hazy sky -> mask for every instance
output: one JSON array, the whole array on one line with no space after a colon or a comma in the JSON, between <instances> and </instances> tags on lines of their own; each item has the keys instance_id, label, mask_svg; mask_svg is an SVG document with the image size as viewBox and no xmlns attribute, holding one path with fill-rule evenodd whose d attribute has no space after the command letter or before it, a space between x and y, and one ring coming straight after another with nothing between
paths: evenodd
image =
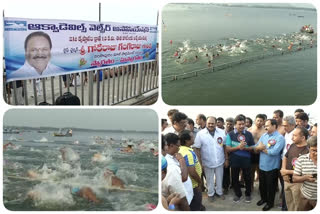
<instances>
[{"instance_id":1,"label":"hazy sky","mask_svg":"<svg viewBox=\"0 0 320 214\"><path fill-rule=\"evenodd\" d=\"M10 125L17 126L27 126L38 127L42 126L59 127L72 127L94 129L118 129L144 131L158 131L158 119L157 115L153 110L145 109L66 109L49 109L51 110L43 109L14 109L6 112L4 116L4 126Z\"/></svg>"}]
</instances>

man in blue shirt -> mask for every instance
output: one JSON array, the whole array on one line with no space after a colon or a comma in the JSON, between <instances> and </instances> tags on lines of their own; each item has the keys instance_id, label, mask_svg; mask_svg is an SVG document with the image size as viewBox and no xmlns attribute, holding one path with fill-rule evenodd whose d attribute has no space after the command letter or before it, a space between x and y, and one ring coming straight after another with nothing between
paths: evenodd
<instances>
[{"instance_id":1,"label":"man in blue shirt","mask_svg":"<svg viewBox=\"0 0 320 214\"><path fill-rule=\"evenodd\" d=\"M274 201L276 192L276 188L278 179L278 175L280 167L281 155L283 149L285 144L284 138L277 130L278 127L276 119L268 119L265 124L265 128L267 132L263 134L256 145L255 150L256 152L260 152L259 175L259 188L261 200L257 202L257 205L260 206L266 203L262 210L265 211L270 210L274 205Z\"/></svg>"},{"instance_id":2,"label":"man in blue shirt","mask_svg":"<svg viewBox=\"0 0 320 214\"><path fill-rule=\"evenodd\" d=\"M228 133L226 141L226 149L229 154L230 164L231 167L232 183L235 195L233 201L236 203L240 202L242 198L242 194L240 186L239 177L240 169L242 170L245 183L245 189L246 187L245 196L245 202L250 204L251 200L251 189L252 185L251 174L251 151L253 150L253 146L255 145L253 137L251 133L245 130L245 117L242 115L238 115L235 119L235 129Z\"/></svg>"}]
</instances>

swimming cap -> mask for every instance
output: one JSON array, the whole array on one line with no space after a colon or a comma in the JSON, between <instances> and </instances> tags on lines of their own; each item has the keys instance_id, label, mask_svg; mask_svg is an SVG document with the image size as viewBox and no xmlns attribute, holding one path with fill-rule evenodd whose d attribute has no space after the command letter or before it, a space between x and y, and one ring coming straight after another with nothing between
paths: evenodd
<instances>
[{"instance_id":1,"label":"swimming cap","mask_svg":"<svg viewBox=\"0 0 320 214\"><path fill-rule=\"evenodd\" d=\"M162 167L162 171L163 170L167 167L167 159L166 161L165 157L162 157L161 163Z\"/></svg>"},{"instance_id":2,"label":"swimming cap","mask_svg":"<svg viewBox=\"0 0 320 214\"><path fill-rule=\"evenodd\" d=\"M115 174L116 174L118 170L118 166L114 164L111 164L111 165L107 167L107 168Z\"/></svg>"},{"instance_id":3,"label":"swimming cap","mask_svg":"<svg viewBox=\"0 0 320 214\"><path fill-rule=\"evenodd\" d=\"M76 187L74 187L71 189L71 193L74 194L78 193L80 190L80 188Z\"/></svg>"}]
</instances>

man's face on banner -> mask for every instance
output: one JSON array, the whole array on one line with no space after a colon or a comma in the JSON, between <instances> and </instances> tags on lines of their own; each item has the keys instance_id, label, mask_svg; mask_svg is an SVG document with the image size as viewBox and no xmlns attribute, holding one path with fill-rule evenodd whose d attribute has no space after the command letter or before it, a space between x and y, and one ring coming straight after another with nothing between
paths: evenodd
<instances>
[{"instance_id":1,"label":"man's face on banner","mask_svg":"<svg viewBox=\"0 0 320 214\"><path fill-rule=\"evenodd\" d=\"M45 37L41 36L35 36L30 39L27 44L26 51L25 55L26 59L31 66L35 68L38 72L42 73L45 69L47 65L50 60L51 56L50 50L50 46L49 42Z\"/></svg>"}]
</instances>

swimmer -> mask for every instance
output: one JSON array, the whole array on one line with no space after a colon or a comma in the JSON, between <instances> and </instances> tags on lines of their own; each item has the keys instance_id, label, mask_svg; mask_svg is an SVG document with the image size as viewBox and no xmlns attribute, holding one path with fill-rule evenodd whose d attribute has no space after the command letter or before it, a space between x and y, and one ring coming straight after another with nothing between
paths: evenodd
<instances>
[{"instance_id":1,"label":"swimmer","mask_svg":"<svg viewBox=\"0 0 320 214\"><path fill-rule=\"evenodd\" d=\"M92 158L91 160L94 162L100 162L102 160L103 156L102 157L101 153L95 153Z\"/></svg>"},{"instance_id":2,"label":"swimmer","mask_svg":"<svg viewBox=\"0 0 320 214\"><path fill-rule=\"evenodd\" d=\"M132 146L133 147L132 145L128 145L126 148L123 148L119 151L123 152L128 153L134 153Z\"/></svg>"},{"instance_id":3,"label":"swimmer","mask_svg":"<svg viewBox=\"0 0 320 214\"><path fill-rule=\"evenodd\" d=\"M71 193L75 195L77 195L91 202L98 203L102 202L98 199L97 199L96 195L90 187L82 187L81 189L77 187L75 187L71 189Z\"/></svg>"},{"instance_id":4,"label":"swimmer","mask_svg":"<svg viewBox=\"0 0 320 214\"><path fill-rule=\"evenodd\" d=\"M198 57L196 54L194 62L197 62L199 58Z\"/></svg>"},{"instance_id":5,"label":"swimmer","mask_svg":"<svg viewBox=\"0 0 320 214\"><path fill-rule=\"evenodd\" d=\"M10 142L4 145L3 146L3 150L5 150L10 146L14 148L15 148L15 145Z\"/></svg>"},{"instance_id":6,"label":"swimmer","mask_svg":"<svg viewBox=\"0 0 320 214\"><path fill-rule=\"evenodd\" d=\"M32 170L28 170L27 172L27 176L32 179L35 179L39 177L39 174L36 172Z\"/></svg>"},{"instance_id":7,"label":"swimmer","mask_svg":"<svg viewBox=\"0 0 320 214\"><path fill-rule=\"evenodd\" d=\"M180 54L179 53L177 50L174 54L174 57L176 57Z\"/></svg>"},{"instance_id":8,"label":"swimmer","mask_svg":"<svg viewBox=\"0 0 320 214\"><path fill-rule=\"evenodd\" d=\"M59 150L61 153L62 160L65 161L69 162L78 161L80 159L79 154L75 152L75 151L70 148L69 148L64 147Z\"/></svg>"},{"instance_id":9,"label":"swimmer","mask_svg":"<svg viewBox=\"0 0 320 214\"><path fill-rule=\"evenodd\" d=\"M210 68L212 65L210 59L208 62L208 67Z\"/></svg>"},{"instance_id":10,"label":"swimmer","mask_svg":"<svg viewBox=\"0 0 320 214\"><path fill-rule=\"evenodd\" d=\"M158 156L158 152L156 152L154 148L150 148L150 152L156 157Z\"/></svg>"},{"instance_id":11,"label":"swimmer","mask_svg":"<svg viewBox=\"0 0 320 214\"><path fill-rule=\"evenodd\" d=\"M29 191L27 194L27 198L28 198L35 201L38 200L42 199L41 198L40 195L40 192L38 191L31 190L33 191Z\"/></svg>"},{"instance_id":12,"label":"swimmer","mask_svg":"<svg viewBox=\"0 0 320 214\"><path fill-rule=\"evenodd\" d=\"M120 178L115 175L117 171L117 168L115 167L114 166L112 170L111 166L109 170L109 168L107 168L104 174L104 178L107 180L111 179L111 186L118 187L122 189L124 189L124 183Z\"/></svg>"}]
</instances>

